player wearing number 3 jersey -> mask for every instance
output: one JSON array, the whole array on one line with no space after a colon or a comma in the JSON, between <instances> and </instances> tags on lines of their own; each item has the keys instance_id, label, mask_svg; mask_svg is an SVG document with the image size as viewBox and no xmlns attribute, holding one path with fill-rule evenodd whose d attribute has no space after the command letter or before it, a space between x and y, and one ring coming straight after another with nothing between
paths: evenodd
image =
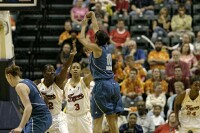
<instances>
[{"instance_id":1,"label":"player wearing number 3 jersey","mask_svg":"<svg viewBox=\"0 0 200 133\"><path fill-rule=\"evenodd\" d=\"M180 133L188 133L186 132L191 131L194 133L200 133L200 77L196 77L191 80L191 89L188 89L183 93L177 96L176 100L175 101L174 107L176 115L177 116L180 123Z\"/></svg>"},{"instance_id":2,"label":"player wearing number 3 jersey","mask_svg":"<svg viewBox=\"0 0 200 133\"><path fill-rule=\"evenodd\" d=\"M120 92L120 88L118 83L114 80L114 74L112 71L112 58L110 53L109 52L107 43L109 42L109 36L104 31L100 30L99 29L96 18L94 12L89 12L82 21L82 27L80 36L79 41L88 49L92 51L90 55L90 68L95 84L95 85L92 92L92 111L92 115L94 119L94 133L102 133L102 125L103 115L105 114L109 125L110 131L112 133L119 133L118 127L117 124L117 113L119 113L124 110L123 109ZM95 43L89 43L85 37L85 32L87 25L88 17L90 17L91 18L93 31L95 32Z\"/></svg>"},{"instance_id":3,"label":"player wearing number 3 jersey","mask_svg":"<svg viewBox=\"0 0 200 133\"><path fill-rule=\"evenodd\" d=\"M67 101L66 110L68 126L70 133L92 133L92 118L90 112L90 94L89 85L92 80L92 78L91 74L85 75L83 76L85 77L81 77L81 67L79 63L73 63L70 70L72 77L73 78L69 79L64 88L66 101Z\"/></svg>"},{"instance_id":4,"label":"player wearing number 3 jersey","mask_svg":"<svg viewBox=\"0 0 200 133\"><path fill-rule=\"evenodd\" d=\"M73 49L70 54L70 56L66 62L64 63L60 73L57 75L55 75L55 71L54 66L50 65L49 64L44 66L43 73L44 79L40 80L40 82L38 85L39 90L43 93L42 94L46 96L48 100L48 104L53 120L52 124L48 131L50 133L68 133L68 129L66 120L65 116L67 116L60 110L62 109L63 91L63 84L67 76L69 66L70 66L76 53L76 48L74 43L73 45Z\"/></svg>"}]
</instances>

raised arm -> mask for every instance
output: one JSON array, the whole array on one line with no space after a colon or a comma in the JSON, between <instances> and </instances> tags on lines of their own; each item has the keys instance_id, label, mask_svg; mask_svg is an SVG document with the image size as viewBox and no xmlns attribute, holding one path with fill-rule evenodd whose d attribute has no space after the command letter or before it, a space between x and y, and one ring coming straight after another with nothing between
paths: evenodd
<instances>
[{"instance_id":1,"label":"raised arm","mask_svg":"<svg viewBox=\"0 0 200 133\"><path fill-rule=\"evenodd\" d=\"M92 26L94 33L96 33L99 29L99 28L95 14L93 11L89 12L89 17L91 13Z\"/></svg>"},{"instance_id":2,"label":"raised arm","mask_svg":"<svg viewBox=\"0 0 200 133\"><path fill-rule=\"evenodd\" d=\"M71 52L69 57L65 63L64 63L60 73L56 76L55 83L61 88L59 89L63 89L63 88L62 85L63 87L63 82L64 82L67 76L68 70L68 69L71 65L73 61L75 54L77 53L76 49L76 45L77 44L73 43L73 50Z\"/></svg>"},{"instance_id":3,"label":"raised arm","mask_svg":"<svg viewBox=\"0 0 200 133\"><path fill-rule=\"evenodd\" d=\"M19 125L15 130L14 128L14 132L18 132L16 131L22 132L23 127L24 128L30 117L32 112L32 107L29 97L30 90L27 85L26 85L22 83L18 84L16 87L16 91L19 96L22 103L24 107L24 110L23 115L21 121Z\"/></svg>"},{"instance_id":4,"label":"raised arm","mask_svg":"<svg viewBox=\"0 0 200 133\"><path fill-rule=\"evenodd\" d=\"M81 29L81 33L79 39L80 42L88 49L94 52L95 53L99 51L101 52L101 48L99 48L97 44L95 44L88 42L88 40L86 38L85 33L87 25L88 19L86 17L86 15L82 21L82 25L81 23L82 28Z\"/></svg>"}]
</instances>

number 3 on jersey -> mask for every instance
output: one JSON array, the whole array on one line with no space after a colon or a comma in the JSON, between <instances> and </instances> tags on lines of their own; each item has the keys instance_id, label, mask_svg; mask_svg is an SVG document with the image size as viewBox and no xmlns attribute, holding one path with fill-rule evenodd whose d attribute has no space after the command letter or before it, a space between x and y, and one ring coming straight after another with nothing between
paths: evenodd
<instances>
[{"instance_id":1,"label":"number 3 on jersey","mask_svg":"<svg viewBox=\"0 0 200 133\"><path fill-rule=\"evenodd\" d=\"M80 110L80 107L78 103L77 103L73 106L75 106L75 109L76 111Z\"/></svg>"}]
</instances>

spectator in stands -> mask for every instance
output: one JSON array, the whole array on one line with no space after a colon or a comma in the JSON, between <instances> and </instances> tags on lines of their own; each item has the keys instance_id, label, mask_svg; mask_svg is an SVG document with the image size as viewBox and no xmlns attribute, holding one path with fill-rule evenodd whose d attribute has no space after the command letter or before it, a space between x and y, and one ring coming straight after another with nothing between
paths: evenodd
<instances>
[{"instance_id":1,"label":"spectator in stands","mask_svg":"<svg viewBox=\"0 0 200 133\"><path fill-rule=\"evenodd\" d=\"M121 87L121 91L123 95L122 98L122 102L125 108L128 108L132 106L135 106L137 101L143 99L142 97L142 93L144 92L143 88L143 84L139 78L137 78L137 70L135 68L131 68L130 74L128 76L120 85Z\"/></svg>"},{"instance_id":2,"label":"spectator in stands","mask_svg":"<svg viewBox=\"0 0 200 133\"><path fill-rule=\"evenodd\" d=\"M161 125L165 124L165 122L163 116L161 116L162 108L162 106L158 104L157 104L153 106L153 115L151 117L153 120L155 127L156 128Z\"/></svg>"},{"instance_id":3,"label":"spectator in stands","mask_svg":"<svg viewBox=\"0 0 200 133\"><path fill-rule=\"evenodd\" d=\"M124 20L120 19L120 21L119 19L116 28L117 26L117 28L111 31L110 36L110 43L114 45L115 47L124 46L125 43L130 40L130 33L129 31L125 29L125 24Z\"/></svg>"},{"instance_id":4,"label":"spectator in stands","mask_svg":"<svg viewBox=\"0 0 200 133\"><path fill-rule=\"evenodd\" d=\"M154 93L151 94L147 96L146 103L146 108L150 111L152 111L155 104L156 105L160 105L162 108L162 112L164 109L164 107L166 103L166 98L165 93L162 92L162 85L159 83L155 83L154 86Z\"/></svg>"},{"instance_id":5,"label":"spectator in stands","mask_svg":"<svg viewBox=\"0 0 200 133\"><path fill-rule=\"evenodd\" d=\"M66 43L64 45L63 43L61 50L58 55L57 57L56 64L56 74L58 74L60 72L63 65L67 60L69 58L70 54L71 48L70 44Z\"/></svg>"},{"instance_id":6,"label":"spectator in stands","mask_svg":"<svg viewBox=\"0 0 200 133\"><path fill-rule=\"evenodd\" d=\"M121 15L127 16L128 14L129 4L129 0L115 0L116 4L116 6L115 10L114 15L123 14Z\"/></svg>"},{"instance_id":7,"label":"spectator in stands","mask_svg":"<svg viewBox=\"0 0 200 133\"><path fill-rule=\"evenodd\" d=\"M59 36L59 40L58 45L61 45L63 42L65 40L69 38L70 38L70 33L69 33L72 29L71 21L67 20L66 22L65 20L64 27L65 31Z\"/></svg>"},{"instance_id":8,"label":"spectator in stands","mask_svg":"<svg viewBox=\"0 0 200 133\"><path fill-rule=\"evenodd\" d=\"M95 10L94 11L96 18L100 20L101 18L103 21L103 26L107 28L108 26L108 24L109 20L108 15L106 11L102 10L102 3L98 1L98 2L95 3Z\"/></svg>"},{"instance_id":9,"label":"spectator in stands","mask_svg":"<svg viewBox=\"0 0 200 133\"><path fill-rule=\"evenodd\" d=\"M125 61L126 67L125 65L124 71L124 75L127 76L129 75L132 68L138 69L137 70L137 78L138 78L142 81L144 81L146 77L147 74L145 68L143 68L143 66L141 64L137 63L135 63L133 56L129 55L130 56L126 56Z\"/></svg>"},{"instance_id":10,"label":"spectator in stands","mask_svg":"<svg viewBox=\"0 0 200 133\"><path fill-rule=\"evenodd\" d=\"M86 38L87 38L89 42L94 43L95 43L95 34L92 28L91 28L87 31ZM107 29L105 29L107 28L102 25L102 20L100 19L98 19L97 23L98 21L98 25L100 29L101 30L106 31L104 32L108 33Z\"/></svg>"},{"instance_id":11,"label":"spectator in stands","mask_svg":"<svg viewBox=\"0 0 200 133\"><path fill-rule=\"evenodd\" d=\"M91 0L84 0L82 4L82 7L85 7L83 8L88 7L88 5L89 5ZM78 0L73 0L73 1L72 5L75 6L76 6L76 4Z\"/></svg>"},{"instance_id":12,"label":"spectator in stands","mask_svg":"<svg viewBox=\"0 0 200 133\"><path fill-rule=\"evenodd\" d=\"M129 55L133 56L134 60L134 62L139 64L144 65L146 59L146 55L143 49L137 49L137 45L135 41L133 40L129 40L131 41L127 41L127 42L124 48L123 49L123 50L122 54L124 55L125 58L128 54Z\"/></svg>"},{"instance_id":13,"label":"spectator in stands","mask_svg":"<svg viewBox=\"0 0 200 133\"><path fill-rule=\"evenodd\" d=\"M88 8L84 7L82 7L83 3L83 0L77 0L76 3L76 4L71 10L71 14L72 26L73 28L77 26L77 25L80 26L81 26L81 22L83 19L86 13L87 15L88 11Z\"/></svg>"},{"instance_id":14,"label":"spectator in stands","mask_svg":"<svg viewBox=\"0 0 200 133\"><path fill-rule=\"evenodd\" d=\"M137 102L137 109L138 111L136 113L138 117L137 122L138 125L142 126L143 130L143 133L153 133L155 129L155 126L151 117L147 115L147 111L145 106L145 102L141 100Z\"/></svg>"},{"instance_id":15,"label":"spectator in stands","mask_svg":"<svg viewBox=\"0 0 200 133\"><path fill-rule=\"evenodd\" d=\"M200 61L200 30L198 33L197 31L196 39L194 43L194 53L198 61L199 59Z\"/></svg>"},{"instance_id":16,"label":"spectator in stands","mask_svg":"<svg viewBox=\"0 0 200 133\"><path fill-rule=\"evenodd\" d=\"M184 77L182 73L183 73L184 69L183 71L180 66L176 66L174 69L175 74L173 78L171 78L168 82L168 93L171 97L174 93L175 95L175 85L174 87L175 82L180 81L184 84L184 88L186 89L190 88L190 80L188 78Z\"/></svg>"},{"instance_id":17,"label":"spectator in stands","mask_svg":"<svg viewBox=\"0 0 200 133\"><path fill-rule=\"evenodd\" d=\"M154 1L152 0L133 0L130 2L131 10L129 14L129 15L133 16L138 15L146 15L150 17L148 18L153 18L154 16Z\"/></svg>"},{"instance_id":18,"label":"spectator in stands","mask_svg":"<svg viewBox=\"0 0 200 133\"><path fill-rule=\"evenodd\" d=\"M174 112L172 112L169 114L168 121L166 124L160 126L156 129L154 133L176 133L177 130L178 132L178 123L179 125L178 120L176 117Z\"/></svg>"},{"instance_id":19,"label":"spectator in stands","mask_svg":"<svg viewBox=\"0 0 200 133\"><path fill-rule=\"evenodd\" d=\"M178 10L178 15L174 15L172 18L171 24L172 32L171 32L167 35L170 37L175 37L179 36L179 37L183 35L184 33L188 33L189 35L194 36L194 33L192 31L192 17L190 15L186 15L186 13L185 15L186 9L184 5L179 5Z\"/></svg>"},{"instance_id":20,"label":"spectator in stands","mask_svg":"<svg viewBox=\"0 0 200 133\"><path fill-rule=\"evenodd\" d=\"M180 56L180 60L183 61L188 64L189 68L190 69L191 69L197 65L198 63L196 58L193 53L192 53L188 43L184 43L186 44L183 44L180 50L181 55Z\"/></svg>"},{"instance_id":21,"label":"spectator in stands","mask_svg":"<svg viewBox=\"0 0 200 133\"><path fill-rule=\"evenodd\" d=\"M120 126L119 131L121 133L131 132L132 133L132 132L135 133L143 133L143 130L141 126L137 124L136 125L137 119L137 114L133 113L130 113L128 116L128 123L124 124Z\"/></svg>"},{"instance_id":22,"label":"spectator in stands","mask_svg":"<svg viewBox=\"0 0 200 133\"><path fill-rule=\"evenodd\" d=\"M159 14L158 13L158 18L153 21L153 30L152 39L154 40L159 37L167 37L168 35L168 33L170 29L170 22L168 13L168 9L166 7L162 7L164 8L161 8Z\"/></svg>"},{"instance_id":23,"label":"spectator in stands","mask_svg":"<svg viewBox=\"0 0 200 133\"><path fill-rule=\"evenodd\" d=\"M177 44L178 45L176 45L172 47L166 47L170 50L178 50L176 49L181 50L179 49L183 46L182 45L186 43L189 44L191 52L195 51L194 50L194 46L191 42L191 36L187 33L185 33L183 34L181 40L182 38L182 42Z\"/></svg>"},{"instance_id":24,"label":"spectator in stands","mask_svg":"<svg viewBox=\"0 0 200 133\"><path fill-rule=\"evenodd\" d=\"M199 75L200 75L200 60L198 60L198 62L197 66L193 67L191 71L192 72L192 76Z\"/></svg>"},{"instance_id":25,"label":"spectator in stands","mask_svg":"<svg viewBox=\"0 0 200 133\"><path fill-rule=\"evenodd\" d=\"M155 50L152 50L148 55L148 62L150 66L150 69L148 73L150 74L152 73L152 69L159 68L163 75L165 71L165 67L166 61L167 63L169 59L169 55L166 50L162 50L163 44L162 40L156 40L155 43Z\"/></svg>"},{"instance_id":26,"label":"spectator in stands","mask_svg":"<svg viewBox=\"0 0 200 133\"><path fill-rule=\"evenodd\" d=\"M154 93L154 86L156 83L160 83L162 87L162 92L165 93L168 91L168 85L166 81L162 79L161 73L160 69L156 68L154 69L152 69L152 74L150 79L146 80L146 81L144 85L144 89L146 94L148 95Z\"/></svg>"},{"instance_id":27,"label":"spectator in stands","mask_svg":"<svg viewBox=\"0 0 200 133\"><path fill-rule=\"evenodd\" d=\"M84 52L83 51L83 46L78 39L78 34L79 34L77 30L73 29L70 31L70 35L71 37L64 41L63 44L67 43L70 44L71 48L72 46L72 44L75 43L76 44L77 52L77 53L74 58L74 62L80 62L83 56L84 58L86 56Z\"/></svg>"},{"instance_id":28,"label":"spectator in stands","mask_svg":"<svg viewBox=\"0 0 200 133\"><path fill-rule=\"evenodd\" d=\"M180 52L176 50L175 49L172 53L172 59L170 60L169 61L166 65L166 71L165 76L166 74L166 79L169 80L174 77L175 73L175 67L180 66L183 73L183 76L189 79L190 73L189 67L188 64L180 60Z\"/></svg>"},{"instance_id":29,"label":"spectator in stands","mask_svg":"<svg viewBox=\"0 0 200 133\"><path fill-rule=\"evenodd\" d=\"M177 81L174 83L175 93L176 94L174 94L168 98L167 103L168 109L167 116L169 116L169 115L173 110L174 112L174 103L176 96L182 93L185 89L183 82L179 81Z\"/></svg>"}]
</instances>

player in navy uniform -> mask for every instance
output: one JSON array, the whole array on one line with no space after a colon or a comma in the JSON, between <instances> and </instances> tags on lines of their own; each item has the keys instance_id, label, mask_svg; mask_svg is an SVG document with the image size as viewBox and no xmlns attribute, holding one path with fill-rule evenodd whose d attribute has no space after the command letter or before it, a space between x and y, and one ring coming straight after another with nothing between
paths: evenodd
<instances>
[{"instance_id":1,"label":"player in navy uniform","mask_svg":"<svg viewBox=\"0 0 200 133\"><path fill-rule=\"evenodd\" d=\"M11 65L5 69L5 75L7 80L12 87L15 87L15 89L20 99L20 104L21 102L24 111L23 112L22 120L21 121L18 127L12 130L13 133L19 133L23 131L25 132L23 133L44 133L50 126L52 122L52 118L47 106L41 96L39 91L37 87L31 80L27 79L20 79L21 73L19 66L13 65Z\"/></svg>"},{"instance_id":2,"label":"player in navy uniform","mask_svg":"<svg viewBox=\"0 0 200 133\"><path fill-rule=\"evenodd\" d=\"M96 18L94 12L89 12L85 17L82 22L82 26L81 33L79 40L86 48L92 51L90 55L90 68L93 78L95 82L95 85L92 92L92 115L94 119L94 133L102 133L102 126L103 114L106 114L106 116L110 129L111 133L119 133L119 131L117 125L117 113L119 113L123 111L122 101L121 100L120 89L119 85L114 79L114 75L112 69L112 57L108 50L108 46L107 43L110 40L108 35L104 31L100 30L99 29ZM88 18L91 18L92 24L93 29L95 33L95 39L96 43L89 43L85 37L85 32L87 25Z\"/></svg>"}]
</instances>

